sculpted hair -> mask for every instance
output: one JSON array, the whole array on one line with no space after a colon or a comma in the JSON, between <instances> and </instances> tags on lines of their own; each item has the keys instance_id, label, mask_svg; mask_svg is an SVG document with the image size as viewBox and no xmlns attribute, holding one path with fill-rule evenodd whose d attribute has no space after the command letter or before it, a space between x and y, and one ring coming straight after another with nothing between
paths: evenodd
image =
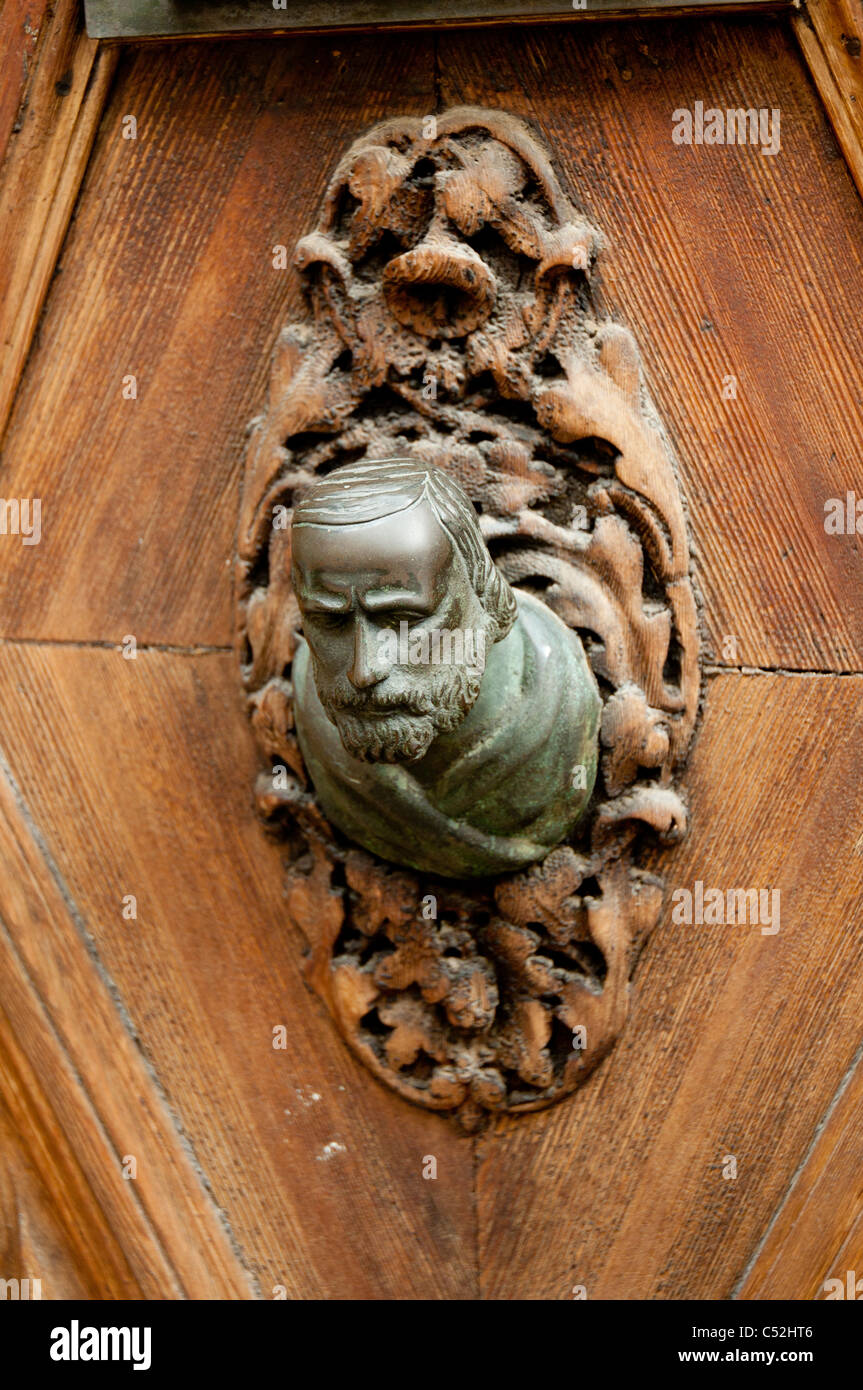
<instances>
[{"instance_id":1,"label":"sculpted hair","mask_svg":"<svg viewBox=\"0 0 863 1390\"><path fill-rule=\"evenodd\" d=\"M463 489L442 470L404 458L347 464L314 483L293 508L293 526L311 525L330 526L347 525L377 520L407 509L425 498L465 562L473 588L495 625L492 641L506 637L517 615L516 601L509 584L493 562L480 529L476 511Z\"/></svg>"}]
</instances>

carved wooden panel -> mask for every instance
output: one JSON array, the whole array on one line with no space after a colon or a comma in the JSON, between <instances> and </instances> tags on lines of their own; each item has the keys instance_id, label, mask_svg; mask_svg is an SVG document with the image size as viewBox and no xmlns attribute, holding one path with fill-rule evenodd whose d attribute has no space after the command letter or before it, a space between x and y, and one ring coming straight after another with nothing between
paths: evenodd
<instances>
[{"instance_id":1,"label":"carved wooden panel","mask_svg":"<svg viewBox=\"0 0 863 1390\"><path fill-rule=\"evenodd\" d=\"M275 354L266 413L252 425L240 534L239 639L252 725L272 768L258 783L260 808L288 845L288 910L309 939L308 973L353 1049L380 1079L422 1106L455 1111L467 1127L490 1111L539 1109L571 1091L609 1051L626 1018L629 981L639 950L662 911L662 884L635 864L637 840L646 827L669 842L684 833L687 813L675 780L694 729L699 686L696 622L685 521L668 442L647 391L632 334L602 317L589 283L602 234L573 211L547 157L524 124L504 114L465 107L436 118L387 121L354 143L333 174L318 224L297 246L295 260L308 288L309 318L284 327ZM601 772L584 827L529 870L473 885L403 871L353 846L327 823L317 803L293 729L291 669L300 617L291 585L287 525L294 499L319 476L350 461L402 455L443 469L461 484L481 515L482 533L507 580L539 598L581 635L602 694Z\"/></svg>"},{"instance_id":2,"label":"carved wooden panel","mask_svg":"<svg viewBox=\"0 0 863 1390\"><path fill-rule=\"evenodd\" d=\"M502 28L475 34L330 36L105 50L119 61L79 194L86 155L53 166L74 213L21 381L4 449L5 497L42 496L45 524L38 548L4 537L0 684L5 720L0 828L0 1050L15 1137L0 1134L6 1275L42 1280L42 1295L181 1297L398 1298L570 1299L577 1284L593 1299L825 1298L825 1282L861 1272L861 855L859 545L823 531L824 499L863 489L850 390L861 354L863 208L796 42L831 15L837 57L851 67L847 5L809 2L808 17ZM276 324L300 319L300 276L272 265L272 248L309 232L333 162L358 134L395 111L418 115L464 102L503 107L542 131L570 190L609 243L590 285L637 334L655 400L677 450L706 622L704 707L683 779L692 831L678 846L640 849L637 860L669 884L773 884L783 895L778 934L674 924L669 905L638 963L627 1024L611 1054L568 1101L522 1119L503 1116L472 1142L367 1075L298 974L303 945L285 917L280 854L248 814L256 751L242 713L230 643L230 552L246 421L260 406ZM669 141L670 111L701 98L729 108L748 100L783 111L780 157L744 147L681 149ZM9 142L71 117L54 84L68 66L52 35L78 8L61 0L42 28L22 127ZM20 200L7 180L11 252L46 222L45 200ZM0 21L31 52L42 6L15 2ZM146 113L138 143L119 139L125 114ZM120 402L124 372L138 374L139 400ZM121 1156L138 1154L138 1181L120 1180ZM138 894L139 922L119 913L124 893ZM138 660L119 654L126 632L138 635ZM724 373L737 374L738 399L722 397ZM727 1154L738 1156L738 1181L723 1173Z\"/></svg>"}]
</instances>

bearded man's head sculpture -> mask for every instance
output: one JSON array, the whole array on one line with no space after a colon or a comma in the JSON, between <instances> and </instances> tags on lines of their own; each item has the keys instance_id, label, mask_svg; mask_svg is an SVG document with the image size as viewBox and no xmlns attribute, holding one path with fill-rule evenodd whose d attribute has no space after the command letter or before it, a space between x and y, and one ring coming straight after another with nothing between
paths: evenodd
<instances>
[{"instance_id":1,"label":"bearded man's head sculpture","mask_svg":"<svg viewBox=\"0 0 863 1390\"><path fill-rule=\"evenodd\" d=\"M347 465L318 480L293 509L291 577L303 618L305 641L293 669L299 740L322 805L333 822L388 859L446 874L488 874L540 859L573 828L589 798L596 772L599 694L577 636L536 599L515 594L492 561L471 502L457 483L441 470L405 458ZM417 824L418 808L435 833L420 837Z\"/></svg>"},{"instance_id":2,"label":"bearded man's head sculpture","mask_svg":"<svg viewBox=\"0 0 863 1390\"><path fill-rule=\"evenodd\" d=\"M312 655L317 692L348 753L366 761L413 762L425 756L437 735L456 729L479 696L487 649L509 633L518 612L512 590L493 562L480 532L476 513L462 489L441 470L394 460L351 465L319 481L296 506L293 522L294 582Z\"/></svg>"}]
</instances>

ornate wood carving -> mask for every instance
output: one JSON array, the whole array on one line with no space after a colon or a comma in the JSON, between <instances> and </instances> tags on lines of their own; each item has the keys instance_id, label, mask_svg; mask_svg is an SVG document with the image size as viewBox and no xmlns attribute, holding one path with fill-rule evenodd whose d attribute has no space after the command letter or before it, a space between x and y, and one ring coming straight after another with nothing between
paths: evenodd
<instances>
[{"instance_id":1,"label":"ornate wood carving","mask_svg":"<svg viewBox=\"0 0 863 1390\"><path fill-rule=\"evenodd\" d=\"M536 1110L573 1091L611 1048L626 1019L630 977L641 946L660 916L663 884L634 862L642 832L670 842L685 832L686 812L676 780L693 732L699 696L698 639L685 520L668 443L645 386L633 336L600 314L591 278L601 236L569 204L546 156L524 124L501 112L461 108L436 118L392 120L369 131L352 146L334 172L318 224L295 250L308 295L309 317L284 327L275 350L267 410L251 427L239 544L238 645L252 726L271 767L258 779L258 806L287 846L288 914L309 940L307 972L353 1050L379 1079L416 1104L455 1112L468 1128L490 1112ZM394 867L351 845L326 822L315 799L293 730L291 669L300 616L290 582L290 514L295 496L324 473L348 461L406 455L450 471L475 503L491 553L511 584L538 597L580 634L602 693L601 769L592 801L575 837L529 870L475 883L436 880Z\"/></svg>"}]
</instances>

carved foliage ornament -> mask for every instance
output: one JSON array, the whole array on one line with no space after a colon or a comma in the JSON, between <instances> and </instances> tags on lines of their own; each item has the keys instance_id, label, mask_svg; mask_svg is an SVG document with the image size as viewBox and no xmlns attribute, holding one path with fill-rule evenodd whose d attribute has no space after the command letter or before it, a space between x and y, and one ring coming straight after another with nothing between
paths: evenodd
<instances>
[{"instance_id":1,"label":"carved foliage ornament","mask_svg":"<svg viewBox=\"0 0 863 1390\"><path fill-rule=\"evenodd\" d=\"M636 344L627 329L598 317L590 280L600 236L568 203L546 155L523 123L499 112L461 107L435 120L389 120L358 139L335 170L317 227L297 247L295 260L306 286L308 318L284 327L275 351L266 413L252 424L239 542L238 643L251 723L270 766L257 783L258 807L286 845L288 914L308 940L307 973L353 1051L379 1079L415 1104L454 1112L468 1129L489 1113L541 1109L573 1090L608 1053L626 1019L630 977L640 948L661 914L662 882L634 863L642 832L670 842L685 832L686 811L675 782L693 733L699 694L697 623L685 522L669 446L644 384ZM307 656L290 547L308 525L317 524L321 480L346 465L356 487L377 460L394 460L383 482L397 489L438 470L457 486L437 492L470 498L495 567L521 610L553 614L578 636L585 657L585 712L596 699L597 766L567 837L523 858L526 866L497 873L481 856L466 873L440 849L381 857L349 837L326 817L296 736L294 683ZM561 727L575 688L564 680L555 728Z\"/></svg>"}]
</instances>

